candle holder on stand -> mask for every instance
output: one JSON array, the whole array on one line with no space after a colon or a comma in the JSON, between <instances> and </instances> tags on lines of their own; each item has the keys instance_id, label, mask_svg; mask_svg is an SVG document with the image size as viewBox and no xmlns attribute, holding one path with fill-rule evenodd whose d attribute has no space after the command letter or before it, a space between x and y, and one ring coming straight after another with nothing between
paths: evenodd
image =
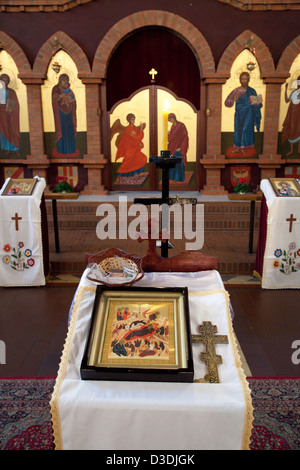
<instances>
[{"instance_id":1,"label":"candle holder on stand","mask_svg":"<svg viewBox=\"0 0 300 470\"><path fill-rule=\"evenodd\" d=\"M161 150L160 154L160 158L172 158L170 150ZM156 158L155 156L154 158Z\"/></svg>"},{"instance_id":2,"label":"candle holder on stand","mask_svg":"<svg viewBox=\"0 0 300 470\"><path fill-rule=\"evenodd\" d=\"M169 172L170 168L175 168L176 164L180 163L182 157L172 157L170 150L161 150L160 155L158 156L150 156L149 162L155 164L156 168L161 169L162 171L162 194L161 198L135 198L134 203L149 205L154 204L169 204ZM161 256L167 258L168 256L168 242L161 242Z\"/></svg>"},{"instance_id":3,"label":"candle holder on stand","mask_svg":"<svg viewBox=\"0 0 300 470\"><path fill-rule=\"evenodd\" d=\"M196 206L197 202L197 198L169 198L169 172L170 168L174 168L177 164L181 162L181 157L176 157L172 156L170 150L161 150L160 155L158 156L150 156L149 162L155 164L156 168L161 169L162 171L162 194L161 198L134 198L134 204L146 204L144 205L158 204L160 205L165 204L170 205L179 203L180 204L186 204L190 203ZM161 241L161 256L167 259L169 245L168 241Z\"/></svg>"}]
</instances>

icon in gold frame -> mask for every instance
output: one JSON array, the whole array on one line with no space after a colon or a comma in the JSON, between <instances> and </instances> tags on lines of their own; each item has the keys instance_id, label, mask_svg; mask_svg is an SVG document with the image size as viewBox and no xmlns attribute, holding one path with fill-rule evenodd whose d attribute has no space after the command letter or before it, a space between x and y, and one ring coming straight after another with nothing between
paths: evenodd
<instances>
[{"instance_id":1,"label":"icon in gold frame","mask_svg":"<svg viewBox=\"0 0 300 470\"><path fill-rule=\"evenodd\" d=\"M300 195L300 187L296 179L292 178L270 178L270 181L275 192L277 196L282 197L299 197Z\"/></svg>"},{"instance_id":2,"label":"icon in gold frame","mask_svg":"<svg viewBox=\"0 0 300 470\"><path fill-rule=\"evenodd\" d=\"M193 365L187 293L187 288L155 288L119 287L109 288L98 285L94 306L91 325L81 368L81 378L92 380L124 380L193 382Z\"/></svg>"},{"instance_id":3,"label":"icon in gold frame","mask_svg":"<svg viewBox=\"0 0 300 470\"><path fill-rule=\"evenodd\" d=\"M36 178L25 178L21 179L10 179L6 185L2 193L2 195L9 196L28 196L32 195L36 182Z\"/></svg>"}]
</instances>

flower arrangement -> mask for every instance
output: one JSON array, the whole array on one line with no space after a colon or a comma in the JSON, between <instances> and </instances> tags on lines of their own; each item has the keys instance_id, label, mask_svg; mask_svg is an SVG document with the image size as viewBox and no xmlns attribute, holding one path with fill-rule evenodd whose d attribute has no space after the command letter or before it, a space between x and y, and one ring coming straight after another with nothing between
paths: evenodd
<instances>
[{"instance_id":1,"label":"flower arrangement","mask_svg":"<svg viewBox=\"0 0 300 470\"><path fill-rule=\"evenodd\" d=\"M67 182L67 178L65 177L58 177L56 181L57 184L56 185L53 190L53 192L60 193L64 192L67 193L73 192L73 188L71 184Z\"/></svg>"},{"instance_id":2,"label":"flower arrangement","mask_svg":"<svg viewBox=\"0 0 300 470\"><path fill-rule=\"evenodd\" d=\"M234 188L234 192L241 193L245 193L250 192L250 188L248 184L246 182L246 178L239 178L237 185Z\"/></svg>"}]
</instances>

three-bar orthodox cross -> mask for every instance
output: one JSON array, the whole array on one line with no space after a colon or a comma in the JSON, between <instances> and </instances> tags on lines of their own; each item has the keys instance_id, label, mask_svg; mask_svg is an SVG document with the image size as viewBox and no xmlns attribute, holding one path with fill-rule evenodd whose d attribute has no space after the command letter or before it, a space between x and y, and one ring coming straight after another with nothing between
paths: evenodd
<instances>
[{"instance_id":1,"label":"three-bar orthodox cross","mask_svg":"<svg viewBox=\"0 0 300 470\"><path fill-rule=\"evenodd\" d=\"M206 352L201 352L200 359L206 363L208 368L208 375L204 377L211 383L219 383L218 365L222 363L222 357L216 354L215 344L228 344L228 337L225 335L216 335L217 331L217 326L208 321L204 321L199 327L200 335L192 335L192 341L195 343L204 343L206 347Z\"/></svg>"}]
</instances>

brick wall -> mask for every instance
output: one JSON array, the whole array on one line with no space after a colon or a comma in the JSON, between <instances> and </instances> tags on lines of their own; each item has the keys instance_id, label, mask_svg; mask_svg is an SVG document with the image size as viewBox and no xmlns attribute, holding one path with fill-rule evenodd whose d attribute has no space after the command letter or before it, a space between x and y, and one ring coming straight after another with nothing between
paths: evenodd
<instances>
[{"instance_id":1,"label":"brick wall","mask_svg":"<svg viewBox=\"0 0 300 470\"><path fill-rule=\"evenodd\" d=\"M0 11L13 12L23 11L26 12L41 12L39 11L48 12L56 11L63 12L89 2L94 0L1 0ZM225 3L235 8L248 11L254 11L273 10L277 11L288 10L296 10L300 9L300 5L298 0L288 0L290 1L283 0L215 0L221 3Z\"/></svg>"}]
</instances>

